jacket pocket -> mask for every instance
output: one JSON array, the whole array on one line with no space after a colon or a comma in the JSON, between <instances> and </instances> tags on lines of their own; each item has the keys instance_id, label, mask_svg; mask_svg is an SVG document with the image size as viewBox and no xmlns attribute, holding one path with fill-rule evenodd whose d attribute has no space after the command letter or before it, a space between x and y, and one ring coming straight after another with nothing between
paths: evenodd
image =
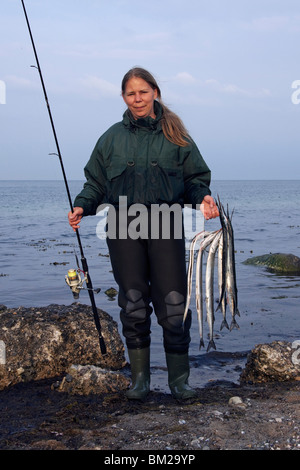
<instances>
[{"instance_id":1,"label":"jacket pocket","mask_svg":"<svg viewBox=\"0 0 300 470\"><path fill-rule=\"evenodd\" d=\"M150 177L151 185L151 189L153 193L153 198L157 199L157 203L166 203L171 204L176 203L183 204L184 190L183 172L182 167L177 166L176 168L164 168L157 164L151 166L151 179Z\"/></svg>"},{"instance_id":2,"label":"jacket pocket","mask_svg":"<svg viewBox=\"0 0 300 470\"><path fill-rule=\"evenodd\" d=\"M122 174L127 168L127 164L125 163L121 163L123 164L113 165L115 166L111 165L110 166L106 168L107 178L109 181L113 181L116 178L122 175Z\"/></svg>"},{"instance_id":3,"label":"jacket pocket","mask_svg":"<svg viewBox=\"0 0 300 470\"><path fill-rule=\"evenodd\" d=\"M120 196L127 196L128 200L131 200L132 198L134 187L134 163L132 166L132 162L121 162L115 165L111 165L106 168L107 178L107 202L113 205L118 206L120 201L119 200Z\"/></svg>"}]
</instances>

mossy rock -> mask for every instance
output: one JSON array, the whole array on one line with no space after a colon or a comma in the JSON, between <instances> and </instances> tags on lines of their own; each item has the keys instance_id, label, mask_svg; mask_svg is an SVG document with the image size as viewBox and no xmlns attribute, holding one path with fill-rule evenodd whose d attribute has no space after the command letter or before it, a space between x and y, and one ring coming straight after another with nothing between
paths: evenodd
<instances>
[{"instance_id":1,"label":"mossy rock","mask_svg":"<svg viewBox=\"0 0 300 470\"><path fill-rule=\"evenodd\" d=\"M300 258L292 254L274 253L276 254L267 254L250 258L244 261L243 264L250 265L261 266L265 266L271 271L278 273L284 273L295 274L300 275Z\"/></svg>"},{"instance_id":2,"label":"mossy rock","mask_svg":"<svg viewBox=\"0 0 300 470\"><path fill-rule=\"evenodd\" d=\"M111 287L112 288L107 289L105 292L106 295L110 298L116 298L114 297L118 295L118 291L115 289Z\"/></svg>"}]
</instances>

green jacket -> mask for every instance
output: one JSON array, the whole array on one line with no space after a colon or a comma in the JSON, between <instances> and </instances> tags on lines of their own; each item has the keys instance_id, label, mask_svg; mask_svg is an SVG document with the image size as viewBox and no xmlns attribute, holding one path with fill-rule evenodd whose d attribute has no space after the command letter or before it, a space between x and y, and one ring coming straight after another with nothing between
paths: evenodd
<instances>
[{"instance_id":1,"label":"green jacket","mask_svg":"<svg viewBox=\"0 0 300 470\"><path fill-rule=\"evenodd\" d=\"M170 142L163 134L160 120L161 116L161 105L155 101L155 108L156 118L139 119L135 121L127 110L124 114L122 120L111 127L100 137L84 170L86 181L83 189L74 201L74 207L82 207L85 215L95 215L99 204L108 203L117 207L119 203L119 196L127 196L128 206L135 203L140 203L146 205L167 203L168 204L179 203L180 205L189 204L193 207L201 203L205 195L210 195L210 171L202 157L195 143L190 138L190 144L183 148Z\"/></svg>"}]
</instances>

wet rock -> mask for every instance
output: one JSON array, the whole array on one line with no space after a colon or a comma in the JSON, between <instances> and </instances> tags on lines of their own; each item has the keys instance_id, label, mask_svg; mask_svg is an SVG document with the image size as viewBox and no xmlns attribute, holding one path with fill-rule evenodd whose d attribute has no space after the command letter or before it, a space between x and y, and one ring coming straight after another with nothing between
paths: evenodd
<instances>
[{"instance_id":1,"label":"wet rock","mask_svg":"<svg viewBox=\"0 0 300 470\"><path fill-rule=\"evenodd\" d=\"M112 287L110 288L105 291L105 293L108 297L113 299L118 295L118 291Z\"/></svg>"},{"instance_id":2,"label":"wet rock","mask_svg":"<svg viewBox=\"0 0 300 470\"><path fill-rule=\"evenodd\" d=\"M234 396L229 399L228 404L233 407L235 407L239 409L246 409L247 406L239 396Z\"/></svg>"},{"instance_id":3,"label":"wet rock","mask_svg":"<svg viewBox=\"0 0 300 470\"><path fill-rule=\"evenodd\" d=\"M50 439L46 440L36 441L31 447L32 450L60 450L60 451L64 450L68 450L68 449L64 444L57 440L53 439Z\"/></svg>"},{"instance_id":4,"label":"wet rock","mask_svg":"<svg viewBox=\"0 0 300 470\"><path fill-rule=\"evenodd\" d=\"M271 271L279 273L300 274L300 258L292 254L274 253L276 254L267 254L250 258L244 261L243 264L250 265L265 266Z\"/></svg>"},{"instance_id":5,"label":"wet rock","mask_svg":"<svg viewBox=\"0 0 300 470\"><path fill-rule=\"evenodd\" d=\"M68 374L64 377L57 390L62 392L66 392L70 394L85 395L107 393L116 393L127 389L130 384L130 380L122 372L110 371L95 366L89 365L84 366L78 365L72 365L68 370Z\"/></svg>"},{"instance_id":6,"label":"wet rock","mask_svg":"<svg viewBox=\"0 0 300 470\"><path fill-rule=\"evenodd\" d=\"M240 378L241 382L246 382L259 383L272 381L273 382L278 382L295 380L299 380L300 376L300 345L298 341L292 343L280 341L275 341L269 344L262 344L258 345L249 353L245 367L241 374Z\"/></svg>"},{"instance_id":7,"label":"wet rock","mask_svg":"<svg viewBox=\"0 0 300 470\"><path fill-rule=\"evenodd\" d=\"M100 351L98 334L95 324L91 307L77 303L68 306L52 304L47 307L37 308L27 308L21 307L14 309L0 308L0 343L5 349L5 363L0 363L0 390L17 383L54 377L64 374L72 364L85 365L91 365L110 370L117 370L122 368L126 363L123 343L118 332L117 323L105 312L98 309L103 335L107 350L107 354L103 356Z\"/></svg>"}]
</instances>

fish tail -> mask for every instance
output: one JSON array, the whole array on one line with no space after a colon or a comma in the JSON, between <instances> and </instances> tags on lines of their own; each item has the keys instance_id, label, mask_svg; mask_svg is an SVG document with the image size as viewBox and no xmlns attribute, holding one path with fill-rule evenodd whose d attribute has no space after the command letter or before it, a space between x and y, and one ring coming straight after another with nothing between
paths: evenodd
<instances>
[{"instance_id":1,"label":"fish tail","mask_svg":"<svg viewBox=\"0 0 300 470\"><path fill-rule=\"evenodd\" d=\"M230 326L230 331L234 330L232 329L234 328L238 329L240 328L238 324L235 319L233 319Z\"/></svg>"},{"instance_id":2,"label":"fish tail","mask_svg":"<svg viewBox=\"0 0 300 470\"><path fill-rule=\"evenodd\" d=\"M214 341L212 338L209 342L207 349L207 352L212 348L216 350L216 346Z\"/></svg>"},{"instance_id":3,"label":"fish tail","mask_svg":"<svg viewBox=\"0 0 300 470\"><path fill-rule=\"evenodd\" d=\"M226 319L224 319L221 324L220 329L221 331L224 327L227 328L229 331L229 326Z\"/></svg>"}]
</instances>

